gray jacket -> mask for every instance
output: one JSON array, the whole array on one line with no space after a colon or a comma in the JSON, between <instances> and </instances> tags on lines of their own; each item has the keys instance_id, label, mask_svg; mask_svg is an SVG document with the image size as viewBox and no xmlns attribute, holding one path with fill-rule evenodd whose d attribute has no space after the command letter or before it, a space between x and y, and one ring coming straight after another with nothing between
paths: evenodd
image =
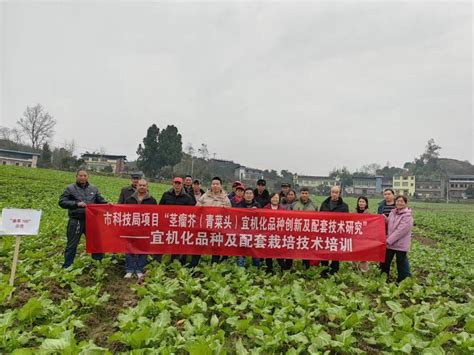
<instances>
[{"instance_id":1,"label":"gray jacket","mask_svg":"<svg viewBox=\"0 0 474 355\"><path fill-rule=\"evenodd\" d=\"M64 191L60 197L59 202L59 206L65 209L68 209L68 217L83 220L85 219L85 207L78 207L78 202L83 202L87 204L104 204L108 202L100 195L97 187L88 183L82 186L77 183L74 183L67 186Z\"/></svg>"}]
</instances>

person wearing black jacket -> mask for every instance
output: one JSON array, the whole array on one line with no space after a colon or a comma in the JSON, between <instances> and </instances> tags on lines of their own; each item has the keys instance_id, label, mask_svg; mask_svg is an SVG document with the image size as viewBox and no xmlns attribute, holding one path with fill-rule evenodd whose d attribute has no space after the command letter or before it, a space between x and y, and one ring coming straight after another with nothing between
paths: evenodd
<instances>
[{"instance_id":1,"label":"person wearing black jacket","mask_svg":"<svg viewBox=\"0 0 474 355\"><path fill-rule=\"evenodd\" d=\"M130 278L133 276L134 272L139 280L143 279L144 275L144 269L146 265L147 254L136 254L127 253L125 256L125 278ZM148 188L148 182L144 179L140 179L137 184L137 190L124 202L127 204L157 205L156 199L152 197L149 193Z\"/></svg>"},{"instance_id":2,"label":"person wearing black jacket","mask_svg":"<svg viewBox=\"0 0 474 355\"><path fill-rule=\"evenodd\" d=\"M72 265L76 255L78 245L82 234L86 233L85 216L85 208L87 204L103 204L108 203L101 195L97 187L88 182L88 172L83 168L79 168L76 173L76 182L67 186L60 197L59 202L60 207L68 210L68 214L69 218L67 228L67 242L65 250L65 259L62 268L67 268ZM92 254L93 260L101 260L104 254Z\"/></svg>"},{"instance_id":3,"label":"person wearing black jacket","mask_svg":"<svg viewBox=\"0 0 474 355\"><path fill-rule=\"evenodd\" d=\"M193 190L192 183L193 183L192 176L190 175L186 175L183 181L183 188L184 190L187 194L191 195L191 194Z\"/></svg>"},{"instance_id":4,"label":"person wearing black jacket","mask_svg":"<svg viewBox=\"0 0 474 355\"><path fill-rule=\"evenodd\" d=\"M238 208L261 208L262 206L255 200L254 195L252 188L246 188L244 192L243 200L234 207ZM243 267L245 267L245 257L241 256L237 256L237 265ZM260 258L252 258L252 265L258 267L260 266L261 260ZM226 258L228 257L222 257L224 258L222 259Z\"/></svg>"},{"instance_id":5,"label":"person wearing black jacket","mask_svg":"<svg viewBox=\"0 0 474 355\"><path fill-rule=\"evenodd\" d=\"M173 180L173 188L163 194L161 199L159 203L161 205L183 205L194 206L195 204L193 197L192 197L184 191L183 180L181 177L175 177ZM184 254L183 256L174 254L171 257L171 263L176 259L180 260L183 265L186 261L186 257ZM153 259L161 263L162 255L160 254L154 254Z\"/></svg>"},{"instance_id":6,"label":"person wearing black jacket","mask_svg":"<svg viewBox=\"0 0 474 355\"><path fill-rule=\"evenodd\" d=\"M173 187L169 190L165 192L160 200L159 205L195 205L192 197L184 191L183 185L182 183L183 179L179 177L173 178Z\"/></svg>"},{"instance_id":7,"label":"person wearing black jacket","mask_svg":"<svg viewBox=\"0 0 474 355\"><path fill-rule=\"evenodd\" d=\"M266 181L263 179L259 179L257 182L257 188L253 191L255 200L261 207L262 208L268 204L270 203L270 194L268 190L266 188Z\"/></svg>"},{"instance_id":8,"label":"person wearing black jacket","mask_svg":"<svg viewBox=\"0 0 474 355\"><path fill-rule=\"evenodd\" d=\"M131 185L125 187L121 189L121 190L117 204L125 204L127 199L135 193L138 183L138 182L142 177L142 173L140 172L133 172L131 175Z\"/></svg>"},{"instance_id":9,"label":"person wearing black jacket","mask_svg":"<svg viewBox=\"0 0 474 355\"><path fill-rule=\"evenodd\" d=\"M348 213L349 211L348 205L346 204L340 196L341 190L339 186L333 186L331 189L331 196L326 199L326 200L322 202L320 209L321 212L339 212ZM327 278L329 273L334 274L339 271L340 264L339 261L331 261L330 270L325 269L321 274L323 278ZM329 261L321 261L321 265L325 266L329 266Z\"/></svg>"}]
</instances>

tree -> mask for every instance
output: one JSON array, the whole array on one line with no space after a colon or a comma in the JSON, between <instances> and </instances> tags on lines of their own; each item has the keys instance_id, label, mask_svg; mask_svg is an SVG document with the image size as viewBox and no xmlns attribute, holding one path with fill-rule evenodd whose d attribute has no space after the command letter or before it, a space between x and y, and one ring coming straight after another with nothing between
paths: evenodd
<instances>
[{"instance_id":1,"label":"tree","mask_svg":"<svg viewBox=\"0 0 474 355\"><path fill-rule=\"evenodd\" d=\"M156 176L159 170L158 157L158 140L160 129L154 124L148 128L146 137L143 138L143 147L140 143L137 150L138 157L137 162L138 168L142 170L147 176L154 177Z\"/></svg>"},{"instance_id":2,"label":"tree","mask_svg":"<svg viewBox=\"0 0 474 355\"><path fill-rule=\"evenodd\" d=\"M329 173L329 177L335 178L339 180L343 186L351 186L353 181L352 180L352 175L346 166L341 169L337 169L335 168Z\"/></svg>"},{"instance_id":3,"label":"tree","mask_svg":"<svg viewBox=\"0 0 474 355\"><path fill-rule=\"evenodd\" d=\"M51 151L48 143L46 141L43 145L41 154L40 158L38 162L38 166L44 168L50 168L52 165L52 151Z\"/></svg>"},{"instance_id":4,"label":"tree","mask_svg":"<svg viewBox=\"0 0 474 355\"><path fill-rule=\"evenodd\" d=\"M177 164L181 161L182 157L182 136L178 133L178 129L173 125L168 125L165 129L160 132L158 136L158 143L157 147L158 153L158 167L161 168L168 165L173 166Z\"/></svg>"},{"instance_id":5,"label":"tree","mask_svg":"<svg viewBox=\"0 0 474 355\"><path fill-rule=\"evenodd\" d=\"M173 167L168 165L169 166L164 166L160 168L159 173L160 177L171 179L175 176L174 175Z\"/></svg>"},{"instance_id":6,"label":"tree","mask_svg":"<svg viewBox=\"0 0 474 355\"><path fill-rule=\"evenodd\" d=\"M200 148L198 149L198 153L202 159L207 160L209 156L209 152L207 146L207 144L202 143Z\"/></svg>"},{"instance_id":7,"label":"tree","mask_svg":"<svg viewBox=\"0 0 474 355\"><path fill-rule=\"evenodd\" d=\"M327 185L323 184L321 184L315 188L316 193L321 196L326 196L330 194L331 187Z\"/></svg>"},{"instance_id":8,"label":"tree","mask_svg":"<svg viewBox=\"0 0 474 355\"><path fill-rule=\"evenodd\" d=\"M293 182L294 174L290 172L287 170L281 170L280 174L284 181L289 183L291 184Z\"/></svg>"},{"instance_id":9,"label":"tree","mask_svg":"<svg viewBox=\"0 0 474 355\"><path fill-rule=\"evenodd\" d=\"M159 173L161 168L168 166L173 166L180 162L182 158L182 138L177 129L174 125L169 125L162 131L154 124L148 128L146 137L143 140L143 145L139 144L137 151L138 156L137 165L145 174L152 177L156 177Z\"/></svg>"},{"instance_id":10,"label":"tree","mask_svg":"<svg viewBox=\"0 0 474 355\"><path fill-rule=\"evenodd\" d=\"M192 144L190 143L188 143L186 147L186 153L191 157L193 157L195 153L195 150Z\"/></svg>"},{"instance_id":11,"label":"tree","mask_svg":"<svg viewBox=\"0 0 474 355\"><path fill-rule=\"evenodd\" d=\"M378 175L381 175L385 177L386 178L393 178L394 175L399 175L407 171L404 170L404 169L396 167L391 167L388 165L376 171L377 176Z\"/></svg>"},{"instance_id":12,"label":"tree","mask_svg":"<svg viewBox=\"0 0 474 355\"><path fill-rule=\"evenodd\" d=\"M0 139L1 139L12 142L16 144L21 144L22 140L22 132L19 130L15 128L11 129L7 127L0 127Z\"/></svg>"},{"instance_id":13,"label":"tree","mask_svg":"<svg viewBox=\"0 0 474 355\"><path fill-rule=\"evenodd\" d=\"M10 140L10 129L7 127L0 127L0 139L6 140Z\"/></svg>"},{"instance_id":14,"label":"tree","mask_svg":"<svg viewBox=\"0 0 474 355\"><path fill-rule=\"evenodd\" d=\"M55 168L65 170L74 170L80 166L84 164L83 159L77 159L77 157L73 155L73 152L63 147L59 148L55 148L52 152L52 164Z\"/></svg>"},{"instance_id":15,"label":"tree","mask_svg":"<svg viewBox=\"0 0 474 355\"><path fill-rule=\"evenodd\" d=\"M359 171L361 173L366 174L369 176L374 176L377 174L377 170L380 170L381 168L382 167L378 164L376 163L373 163L369 164L363 165Z\"/></svg>"},{"instance_id":16,"label":"tree","mask_svg":"<svg viewBox=\"0 0 474 355\"><path fill-rule=\"evenodd\" d=\"M111 165L108 165L104 167L102 171L106 173L113 173L113 169Z\"/></svg>"},{"instance_id":17,"label":"tree","mask_svg":"<svg viewBox=\"0 0 474 355\"><path fill-rule=\"evenodd\" d=\"M424 154L423 153L421 157L423 158L425 163L427 163L430 161L438 159L440 154L439 152L442 148L438 145L435 142L433 138L432 138L428 140Z\"/></svg>"},{"instance_id":18,"label":"tree","mask_svg":"<svg viewBox=\"0 0 474 355\"><path fill-rule=\"evenodd\" d=\"M465 191L466 197L470 199L474 198L474 185L470 185Z\"/></svg>"},{"instance_id":19,"label":"tree","mask_svg":"<svg viewBox=\"0 0 474 355\"><path fill-rule=\"evenodd\" d=\"M21 130L28 138L31 143L32 147L36 149L42 146L42 144L52 138L56 122L48 112L44 112L43 108L39 103L35 106L31 107L28 106L22 116L17 122Z\"/></svg>"},{"instance_id":20,"label":"tree","mask_svg":"<svg viewBox=\"0 0 474 355\"><path fill-rule=\"evenodd\" d=\"M409 168L409 172L414 175L424 178L439 178L443 173L439 165L439 158L441 147L435 143L434 139L432 138L428 140L424 153L423 153L417 158L415 158L414 163L410 165L408 164L404 164Z\"/></svg>"}]
</instances>

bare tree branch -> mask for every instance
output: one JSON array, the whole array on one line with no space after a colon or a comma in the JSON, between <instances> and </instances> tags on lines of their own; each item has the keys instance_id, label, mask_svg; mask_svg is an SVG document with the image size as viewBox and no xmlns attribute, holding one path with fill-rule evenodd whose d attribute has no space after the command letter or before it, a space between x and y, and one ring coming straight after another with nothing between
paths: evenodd
<instances>
[{"instance_id":1,"label":"bare tree branch","mask_svg":"<svg viewBox=\"0 0 474 355\"><path fill-rule=\"evenodd\" d=\"M21 130L28 138L33 148L39 148L53 136L56 122L52 116L48 112L44 112L43 107L39 104L32 107L27 107L21 118L17 122Z\"/></svg>"}]
</instances>

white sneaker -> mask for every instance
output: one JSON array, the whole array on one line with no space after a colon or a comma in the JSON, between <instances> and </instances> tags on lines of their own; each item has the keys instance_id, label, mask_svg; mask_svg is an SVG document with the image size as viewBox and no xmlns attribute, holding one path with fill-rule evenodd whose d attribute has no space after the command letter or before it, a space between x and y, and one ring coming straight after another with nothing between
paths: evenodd
<instances>
[{"instance_id":1,"label":"white sneaker","mask_svg":"<svg viewBox=\"0 0 474 355\"><path fill-rule=\"evenodd\" d=\"M137 273L136 275L138 279L143 279L144 278L144 274L142 273Z\"/></svg>"},{"instance_id":2,"label":"white sneaker","mask_svg":"<svg viewBox=\"0 0 474 355\"><path fill-rule=\"evenodd\" d=\"M132 278L133 274L134 273L127 272L124 277L124 278L128 279Z\"/></svg>"}]
</instances>

